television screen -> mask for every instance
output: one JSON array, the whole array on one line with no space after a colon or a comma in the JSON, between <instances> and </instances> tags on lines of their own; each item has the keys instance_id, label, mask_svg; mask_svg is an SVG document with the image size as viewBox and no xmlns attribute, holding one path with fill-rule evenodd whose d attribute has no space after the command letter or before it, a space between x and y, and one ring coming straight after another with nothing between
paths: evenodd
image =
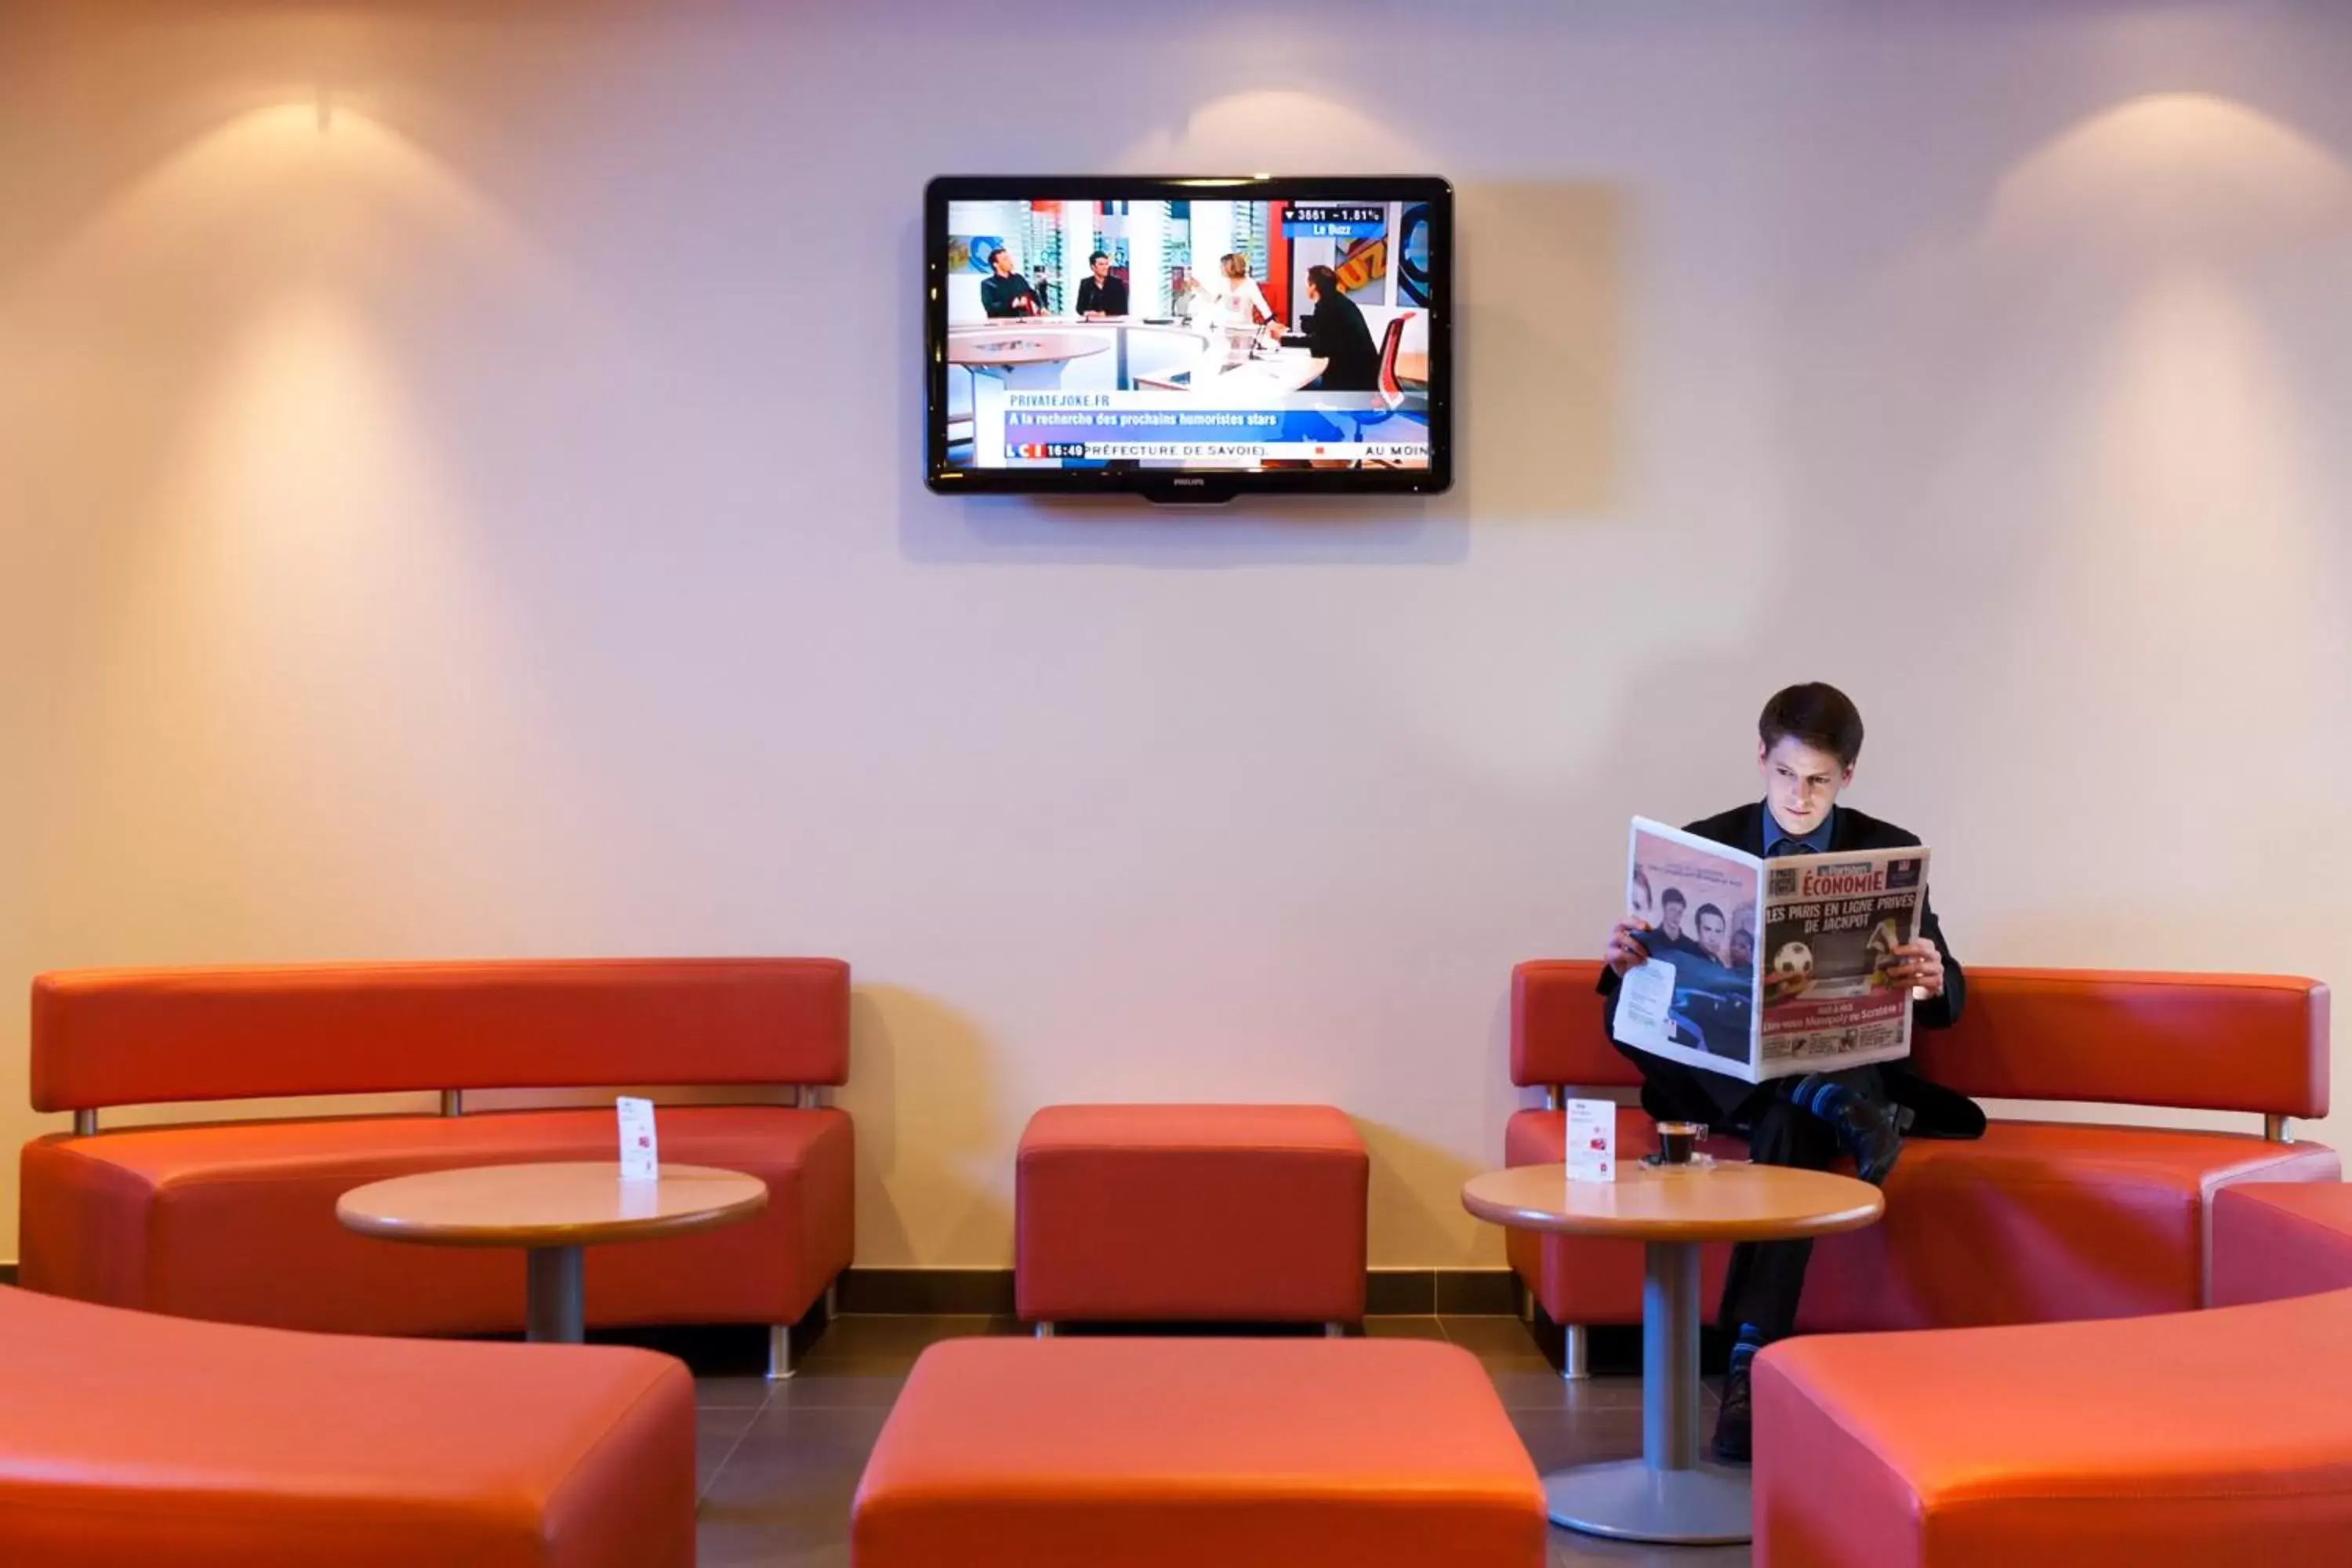
<instances>
[{"instance_id":1,"label":"television screen","mask_svg":"<svg viewBox=\"0 0 2352 1568\"><path fill-rule=\"evenodd\" d=\"M934 179L926 199L928 483L937 491L1138 492L1155 500L1221 500L1244 490L1427 493L1451 482L1450 328L1451 187L1432 177L1139 178L972 176Z\"/></svg>"}]
</instances>

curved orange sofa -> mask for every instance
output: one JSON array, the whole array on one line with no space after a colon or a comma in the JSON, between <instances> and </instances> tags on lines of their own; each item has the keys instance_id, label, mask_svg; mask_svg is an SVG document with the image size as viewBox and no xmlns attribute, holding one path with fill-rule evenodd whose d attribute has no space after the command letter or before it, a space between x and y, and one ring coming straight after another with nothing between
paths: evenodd
<instances>
[{"instance_id":1,"label":"curved orange sofa","mask_svg":"<svg viewBox=\"0 0 2352 1568\"><path fill-rule=\"evenodd\" d=\"M486 1568L690 1568L695 1557L695 1411L692 1381L680 1363L649 1352L618 1348L394 1341L287 1332L121 1311L0 1287L0 1563L61 1568L394 1568L429 1563Z\"/></svg>"},{"instance_id":2,"label":"curved orange sofa","mask_svg":"<svg viewBox=\"0 0 2352 1568\"><path fill-rule=\"evenodd\" d=\"M2215 1194L2237 1183L2336 1182L2342 1170L2333 1149L2285 1138L2285 1118L2324 1116L2328 1105L2328 988L2289 977L1995 968L1969 971L1968 1005L1958 1026L1916 1036L1916 1063L1930 1079L1984 1100L2073 1101L2249 1112L2263 1117L2267 1136L2053 1121L1995 1120L1979 1142L1910 1141L1887 1186L1884 1223L1818 1243L1800 1321L1807 1331L1914 1329L2130 1317L2189 1310L2208 1302L2210 1216ZM1606 1041L1595 961L1543 961L1519 964L1513 983L1511 1072L1518 1085L1629 1091L1639 1075ZM1633 1243L1510 1232L1509 1260L1546 1314L1570 1326L1639 1321L1642 1259ZM1564 1111L1526 1110L1506 1130L1506 1162L1514 1165L1564 1159ZM1631 1105L1619 1115L1621 1149L1646 1152L1653 1137L1650 1121ZM1706 1289L1717 1289L1727 1248L1706 1250ZM1736 1141L1718 1141L1717 1152L1743 1154Z\"/></svg>"},{"instance_id":3,"label":"curved orange sofa","mask_svg":"<svg viewBox=\"0 0 2352 1568\"><path fill-rule=\"evenodd\" d=\"M2129 1321L1790 1341L1768 1348L1756 1365L1756 1562L1766 1568L1997 1568L2039 1563L2195 1568L2223 1563L2337 1563L2352 1552L2352 1187L2336 1184L2234 1185L2214 1202L2214 1297L2233 1306Z\"/></svg>"},{"instance_id":4,"label":"curved orange sofa","mask_svg":"<svg viewBox=\"0 0 2352 1568\"><path fill-rule=\"evenodd\" d=\"M64 973L37 978L32 997L32 1103L88 1120L110 1106L393 1091L659 1085L835 1086L847 1073L848 966L833 959L742 959L488 963ZM617 1127L610 1107L216 1121L56 1134L27 1144L21 1156L21 1284L47 1293L187 1317L289 1328L389 1334L499 1332L523 1326L525 1261L520 1251L423 1247L362 1237L338 1224L333 1205L343 1191L383 1177L468 1164L615 1158ZM591 1324L740 1321L788 1326L804 1315L852 1258L854 1142L849 1118L803 1086L797 1104L678 1105L659 1113L662 1157L758 1174L772 1194L767 1210L748 1223L682 1237L587 1249L585 1305Z\"/></svg>"}]
</instances>

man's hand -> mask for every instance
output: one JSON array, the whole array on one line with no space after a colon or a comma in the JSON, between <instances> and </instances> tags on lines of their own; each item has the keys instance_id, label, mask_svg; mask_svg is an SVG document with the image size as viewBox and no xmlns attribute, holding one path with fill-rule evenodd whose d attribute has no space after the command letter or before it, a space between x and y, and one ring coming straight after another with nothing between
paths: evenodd
<instances>
[{"instance_id":1,"label":"man's hand","mask_svg":"<svg viewBox=\"0 0 2352 1568\"><path fill-rule=\"evenodd\" d=\"M1915 1000L1928 1000L1943 995L1945 982L1945 967L1940 951L1929 941L1919 939L1899 945L1891 950L1892 962L1885 972L1897 983L1910 984Z\"/></svg>"},{"instance_id":2,"label":"man's hand","mask_svg":"<svg viewBox=\"0 0 2352 1568\"><path fill-rule=\"evenodd\" d=\"M1649 923L1636 917L1619 922L1613 929L1605 952L1605 961L1609 968L1621 976L1630 969L1647 962L1649 954L1639 935L1652 929Z\"/></svg>"}]
</instances>

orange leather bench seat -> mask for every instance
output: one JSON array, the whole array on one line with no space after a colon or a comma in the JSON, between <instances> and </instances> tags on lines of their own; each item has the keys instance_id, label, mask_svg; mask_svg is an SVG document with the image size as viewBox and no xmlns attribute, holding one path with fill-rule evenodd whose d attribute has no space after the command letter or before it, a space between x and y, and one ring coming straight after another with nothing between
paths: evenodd
<instances>
[{"instance_id":1,"label":"orange leather bench seat","mask_svg":"<svg viewBox=\"0 0 2352 1568\"><path fill-rule=\"evenodd\" d=\"M2268 1143L2258 1136L2075 1123L1993 1121L1979 1142L1911 1140L1886 1186L1887 1214L1879 1225L1817 1242L1799 1325L1806 1331L1880 1331L2130 1316L2191 1310L2205 1303L2205 1243L2214 1195L2233 1182L2338 1184L2340 1159L2322 1145ZM1638 1245L1603 1242L1546 1249L1536 1234L1513 1232L1508 1239L1513 1263L1535 1277L1539 1298L1559 1321L1612 1321L1623 1293L1638 1296L1643 1267ZM1565 1159L1565 1113L1521 1111L1507 1130L1507 1164L1553 1163ZM1621 1145L1631 1158L1655 1142L1652 1122L1631 1108L1619 1114ZM1717 1294L1728 1247L1710 1246L1702 1252L1706 1300ZM1705 1148L1721 1157L1745 1157L1739 1141L1712 1136Z\"/></svg>"},{"instance_id":2,"label":"orange leather bench seat","mask_svg":"<svg viewBox=\"0 0 2352 1568\"><path fill-rule=\"evenodd\" d=\"M76 1568L397 1568L434 1563L478 1568L689 1568L695 1551L694 1391L685 1367L665 1356L617 1348L410 1342L304 1334L151 1316L0 1289L0 1563Z\"/></svg>"},{"instance_id":3,"label":"orange leather bench seat","mask_svg":"<svg viewBox=\"0 0 2352 1568\"><path fill-rule=\"evenodd\" d=\"M2336 1183L2342 1168L2336 1152L2314 1142L2270 1142L2258 1135L1996 1119L1979 1142L1911 1139L1888 1184L1885 1221L1817 1244L1800 1318L1804 1330L1894 1330L2122 1317L2191 1310L2206 1303L2214 1194L2238 1183ZM1990 969L1970 972L1968 1007L1958 1028L1918 1036L1921 1068L1961 1092L2004 1100L2090 1100L2305 1116L2326 1112L2329 994L2323 984L2284 977ZM1630 1089L1639 1075L1606 1041L1594 962L1522 963L1513 984L1513 1081ZM1508 1259L1551 1319L1576 1325L1640 1321L1641 1249L1627 1242L1511 1232ZM1515 1114L1505 1131L1507 1164L1549 1163L1564 1159L1565 1113L1529 1110ZM1637 1107L1619 1113L1621 1148L1646 1152L1653 1126ZM1718 1288L1727 1248L1704 1251L1708 1300ZM1738 1141L1716 1137L1706 1147L1718 1156L1745 1157Z\"/></svg>"},{"instance_id":4,"label":"orange leather bench seat","mask_svg":"<svg viewBox=\"0 0 2352 1568\"><path fill-rule=\"evenodd\" d=\"M2233 1306L2352 1288L2352 1186L2337 1184L2248 1184L2233 1186L2216 1197L2213 1245L2213 1305Z\"/></svg>"},{"instance_id":5,"label":"orange leather bench seat","mask_svg":"<svg viewBox=\"0 0 2352 1568\"><path fill-rule=\"evenodd\" d=\"M1030 1321L1358 1321L1364 1312L1369 1156L1350 1121L1335 1108L1289 1105L1069 1105L1042 1109L1026 1126L1016 1158L1016 1310Z\"/></svg>"},{"instance_id":6,"label":"orange leather bench seat","mask_svg":"<svg viewBox=\"0 0 2352 1568\"><path fill-rule=\"evenodd\" d=\"M616 1128L610 1110L569 1110L424 1117L378 1117L125 1129L37 1142L24 1151L24 1285L53 1293L179 1315L279 1327L377 1333L483 1333L520 1328L526 1297L521 1249L419 1247L362 1237L336 1221L335 1200L352 1188L387 1177L454 1166L613 1158ZM762 1106L665 1107L658 1118L663 1159L745 1172L769 1185L769 1208L738 1227L586 1249L586 1300L593 1321L605 1324L672 1321L766 1322L820 1294L851 1252L852 1133L845 1112Z\"/></svg>"},{"instance_id":7,"label":"orange leather bench seat","mask_svg":"<svg viewBox=\"0 0 2352 1568\"><path fill-rule=\"evenodd\" d=\"M2352 1521L2352 1291L2264 1304L2114 1321L1795 1339L1767 1348L1754 1373L1758 1568L2009 1568L2020 1564L2131 1564L2135 1568L2208 1568L2216 1563L2321 1563L2344 1561Z\"/></svg>"},{"instance_id":8,"label":"orange leather bench seat","mask_svg":"<svg viewBox=\"0 0 2352 1568\"><path fill-rule=\"evenodd\" d=\"M1441 1563L1542 1568L1549 1544L1542 1495L1533 1465L1479 1363L1460 1348L1409 1340L1065 1339L962 1341L934 1346L917 1363L875 1447L853 1505L851 1558L861 1568L1425 1568Z\"/></svg>"},{"instance_id":9,"label":"orange leather bench seat","mask_svg":"<svg viewBox=\"0 0 2352 1568\"><path fill-rule=\"evenodd\" d=\"M678 959L379 964L67 973L38 977L33 991L33 1104L47 1111L248 1098L448 1089L608 1089L616 1085L775 1086L844 1082L847 1071L848 966L832 959ZM47 1292L155 1311L278 1327L381 1333L483 1332L520 1329L526 1302L521 1251L417 1246L355 1236L335 1220L335 1199L350 1188L389 1176L467 1165L616 1157L617 1131L609 1105L435 1116L335 1116L116 1128L37 1139L21 1153L21 1284ZM742 1170L768 1184L770 1205L751 1222L689 1236L588 1250L585 1291L589 1322L795 1322L852 1259L855 1133L842 1110L770 1104L664 1106L658 1122L664 1160Z\"/></svg>"}]
</instances>

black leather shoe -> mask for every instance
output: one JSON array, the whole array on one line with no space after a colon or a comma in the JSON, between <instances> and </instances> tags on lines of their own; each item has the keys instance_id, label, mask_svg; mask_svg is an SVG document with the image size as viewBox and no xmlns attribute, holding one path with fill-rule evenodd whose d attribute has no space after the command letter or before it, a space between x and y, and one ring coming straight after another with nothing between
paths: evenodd
<instances>
[{"instance_id":1,"label":"black leather shoe","mask_svg":"<svg viewBox=\"0 0 2352 1568\"><path fill-rule=\"evenodd\" d=\"M1855 1095L1848 1095L1831 1121L1843 1149L1855 1160L1860 1179L1874 1185L1882 1184L1897 1163L1904 1142L1893 1109Z\"/></svg>"},{"instance_id":2,"label":"black leather shoe","mask_svg":"<svg viewBox=\"0 0 2352 1568\"><path fill-rule=\"evenodd\" d=\"M1752 1461L1752 1419L1749 1370L1744 1365L1731 1372L1726 1379L1717 1425L1711 1446L1712 1455L1718 1462L1745 1466Z\"/></svg>"}]
</instances>

